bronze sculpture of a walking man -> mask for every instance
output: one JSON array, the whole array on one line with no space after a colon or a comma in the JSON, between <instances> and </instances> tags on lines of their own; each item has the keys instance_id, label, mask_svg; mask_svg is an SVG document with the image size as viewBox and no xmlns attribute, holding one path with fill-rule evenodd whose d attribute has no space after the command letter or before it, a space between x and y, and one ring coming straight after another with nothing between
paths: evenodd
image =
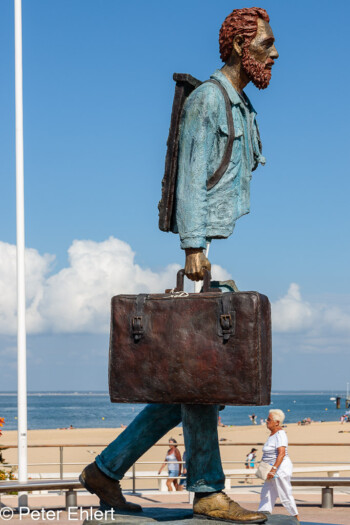
<instances>
[{"instance_id":1,"label":"bronze sculpture of a walking man","mask_svg":"<svg viewBox=\"0 0 350 525\"><path fill-rule=\"evenodd\" d=\"M278 55L274 43L274 38L266 11L258 7L233 11L225 20L220 31L220 51L224 66L210 77L223 87L230 101L235 133L235 137L227 169L215 186L208 191L207 181L220 163L225 150L229 135L224 97L220 89L212 83L204 83L191 94L186 102L182 116L179 145L178 176L176 192L176 228L180 236L182 249L186 252L185 274L191 279L197 281L203 278L204 269L210 269L210 264L204 252L207 243L216 238L226 238L230 236L239 217L249 212L250 200L249 190L252 171L264 160L261 153L261 145L254 108L242 89L251 81L261 90L267 87L271 77L271 68ZM267 519L264 514L243 509L223 492L225 479L221 464L217 431L218 406L212 405L183 405L149 404L133 421L97 458L95 462L85 468L80 477L82 483L89 491L98 495L104 506L140 512L140 506L126 502L121 492L119 482L132 464L166 433L182 421L187 455L187 489L194 492L194 515L203 518L249 523L263 523Z\"/></svg>"}]
</instances>

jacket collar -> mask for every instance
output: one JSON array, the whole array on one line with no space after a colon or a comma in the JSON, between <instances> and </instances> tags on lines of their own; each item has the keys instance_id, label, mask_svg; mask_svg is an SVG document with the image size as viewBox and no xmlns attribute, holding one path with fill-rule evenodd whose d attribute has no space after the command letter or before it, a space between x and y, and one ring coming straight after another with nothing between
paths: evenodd
<instances>
[{"instance_id":1,"label":"jacket collar","mask_svg":"<svg viewBox=\"0 0 350 525\"><path fill-rule=\"evenodd\" d=\"M226 76L220 70L216 70L210 77L218 81L225 89L228 95L230 100L233 105L239 105L243 108L248 107L249 111L256 113L254 108L246 94L244 92L244 97L247 103L246 105L241 97L238 93L233 86Z\"/></svg>"}]
</instances>

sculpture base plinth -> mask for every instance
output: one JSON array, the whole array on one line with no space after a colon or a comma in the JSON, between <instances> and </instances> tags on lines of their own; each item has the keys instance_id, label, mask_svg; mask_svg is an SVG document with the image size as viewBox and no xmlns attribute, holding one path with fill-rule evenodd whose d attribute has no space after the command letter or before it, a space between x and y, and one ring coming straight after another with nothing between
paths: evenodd
<instances>
[{"instance_id":1,"label":"sculpture base plinth","mask_svg":"<svg viewBox=\"0 0 350 525\"><path fill-rule=\"evenodd\" d=\"M141 513L113 512L113 519L109 513L108 518L97 519L95 518L85 520L83 525L111 525L115 524L132 525L138 524L145 525L153 525L159 521L164 525L204 525L207 520L208 525L223 525L224 521L220 520L207 519L199 519L193 516L192 509L171 509L155 507L149 508L145 507ZM301 525L294 517L283 515L273 514L275 515L269 515L267 520L264 525ZM229 521L225 522L235 525L242 525L242 522L236 522Z\"/></svg>"}]
</instances>

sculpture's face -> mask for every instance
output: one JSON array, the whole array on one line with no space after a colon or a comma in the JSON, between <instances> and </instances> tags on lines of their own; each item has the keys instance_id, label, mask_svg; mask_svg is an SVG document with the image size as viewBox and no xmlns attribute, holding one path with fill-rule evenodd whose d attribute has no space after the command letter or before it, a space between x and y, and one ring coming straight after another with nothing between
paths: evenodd
<instances>
[{"instance_id":1,"label":"sculpture's face","mask_svg":"<svg viewBox=\"0 0 350 525\"><path fill-rule=\"evenodd\" d=\"M247 48L244 48L242 58L242 65L244 70L254 85L260 89L265 89L269 84L271 77L271 69L275 61L279 56L274 43L275 41L273 33L269 23L258 17L258 27L256 35Z\"/></svg>"}]
</instances>

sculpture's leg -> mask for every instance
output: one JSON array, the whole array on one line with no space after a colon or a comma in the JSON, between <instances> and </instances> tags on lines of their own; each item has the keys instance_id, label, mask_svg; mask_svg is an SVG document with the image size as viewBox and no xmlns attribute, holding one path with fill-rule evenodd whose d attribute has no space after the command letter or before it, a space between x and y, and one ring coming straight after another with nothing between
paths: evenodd
<instances>
[{"instance_id":1,"label":"sculpture's leg","mask_svg":"<svg viewBox=\"0 0 350 525\"><path fill-rule=\"evenodd\" d=\"M152 446L166 433L181 422L181 405L157 404L149 404L141 412L125 430L96 457L96 463L99 469L109 477L117 480L121 480L128 469Z\"/></svg>"},{"instance_id":2,"label":"sculpture's leg","mask_svg":"<svg viewBox=\"0 0 350 525\"><path fill-rule=\"evenodd\" d=\"M232 500L223 492L225 478L222 467L219 448L217 427L218 415L218 407L205 405L182 405L182 418L187 456L187 489L195 492L193 509L194 515L198 517L243 523L264 523L268 518L262 513L248 511Z\"/></svg>"},{"instance_id":3,"label":"sculpture's leg","mask_svg":"<svg viewBox=\"0 0 350 525\"><path fill-rule=\"evenodd\" d=\"M214 492L222 490L225 485L225 478L221 462L218 440L217 424L218 420L218 406L212 405L182 405L182 418L185 442L185 446L187 453L187 490L195 492Z\"/></svg>"},{"instance_id":4,"label":"sculpture's leg","mask_svg":"<svg viewBox=\"0 0 350 525\"><path fill-rule=\"evenodd\" d=\"M167 432L181 422L181 405L152 404L145 407L142 411L124 431L97 457L95 462L85 467L79 478L83 486L90 492L97 495L100 499L101 508L106 510L111 508L135 512L140 512L142 509L140 505L126 501L122 493L119 481L130 467L153 445Z\"/></svg>"}]
</instances>

